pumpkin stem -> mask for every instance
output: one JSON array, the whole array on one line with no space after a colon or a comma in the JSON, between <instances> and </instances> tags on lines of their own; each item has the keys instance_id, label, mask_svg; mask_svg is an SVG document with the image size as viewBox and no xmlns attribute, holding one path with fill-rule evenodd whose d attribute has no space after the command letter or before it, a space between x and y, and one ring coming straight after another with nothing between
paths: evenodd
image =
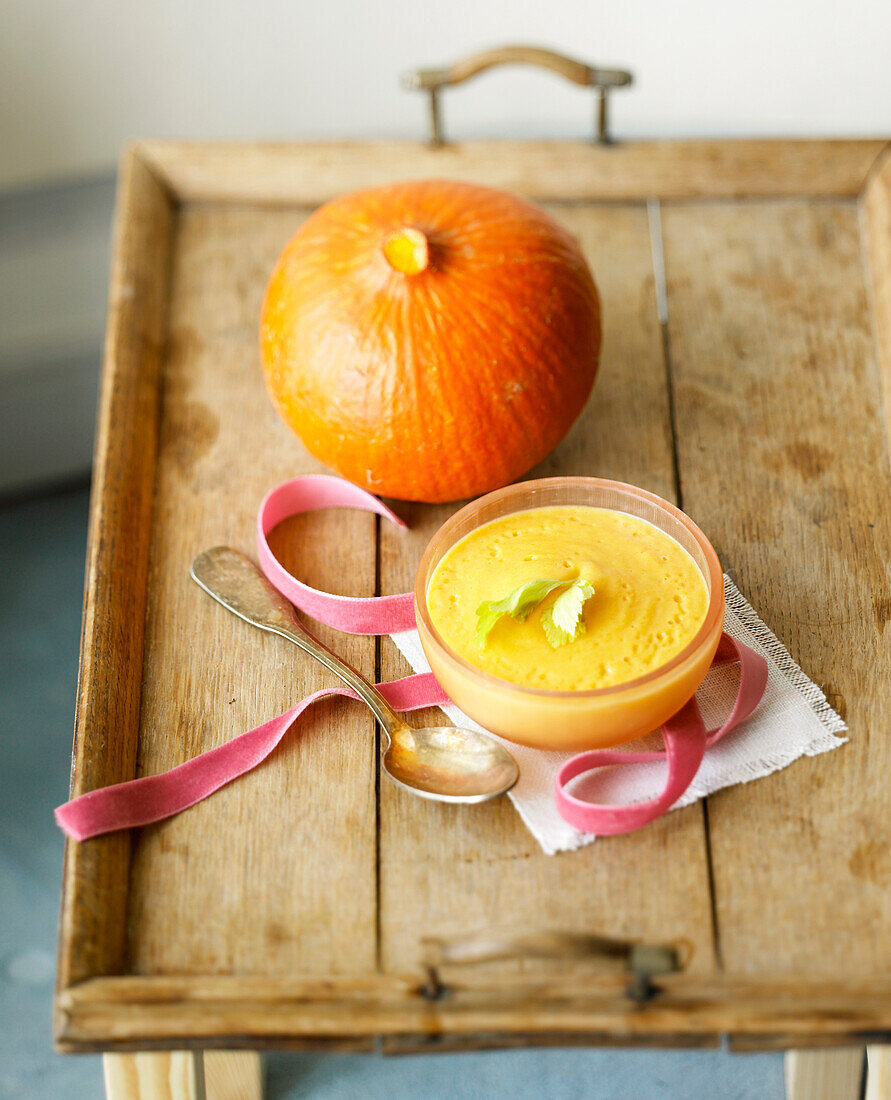
<instances>
[{"instance_id":1,"label":"pumpkin stem","mask_svg":"<svg viewBox=\"0 0 891 1100\"><path fill-rule=\"evenodd\" d=\"M427 239L423 231L410 227L403 227L389 235L383 245L384 254L391 267L396 271L406 275L415 275L425 270L429 264L429 248Z\"/></svg>"}]
</instances>

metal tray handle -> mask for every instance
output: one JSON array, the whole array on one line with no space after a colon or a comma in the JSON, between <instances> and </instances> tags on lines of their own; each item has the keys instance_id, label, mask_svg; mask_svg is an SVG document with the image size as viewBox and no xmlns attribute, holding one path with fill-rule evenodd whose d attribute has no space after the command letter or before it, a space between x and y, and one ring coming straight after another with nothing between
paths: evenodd
<instances>
[{"instance_id":1,"label":"metal tray handle","mask_svg":"<svg viewBox=\"0 0 891 1100\"><path fill-rule=\"evenodd\" d=\"M467 965L513 958L573 958L596 957L622 959L632 979L625 993L632 1000L639 1003L647 1001L658 992L651 980L652 976L678 972L683 966L677 947L669 945L650 945L592 935L561 933L539 933L525 936L477 937L458 939L425 938L421 942L423 964L427 974L427 981L422 991L428 999L435 1000L444 995L445 987L440 980L439 969L447 965Z\"/></svg>"},{"instance_id":2,"label":"metal tray handle","mask_svg":"<svg viewBox=\"0 0 891 1100\"><path fill-rule=\"evenodd\" d=\"M401 82L406 89L428 92L430 100L431 144L437 146L444 144L439 99L439 92L447 86L459 84L495 66L509 64L529 64L552 71L577 85L594 88L596 96L596 139L603 144L611 143L608 131L607 97L609 89L632 84L632 74L625 70L600 68L545 48L518 45L496 47L463 58L444 68L415 70L404 75Z\"/></svg>"}]
</instances>

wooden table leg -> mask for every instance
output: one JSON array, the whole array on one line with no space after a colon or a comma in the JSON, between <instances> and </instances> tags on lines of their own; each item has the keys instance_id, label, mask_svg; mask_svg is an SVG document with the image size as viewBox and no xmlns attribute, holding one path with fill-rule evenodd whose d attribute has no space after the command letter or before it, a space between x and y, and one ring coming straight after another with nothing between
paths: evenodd
<instances>
[{"instance_id":1,"label":"wooden table leg","mask_svg":"<svg viewBox=\"0 0 891 1100\"><path fill-rule=\"evenodd\" d=\"M867 1049L867 1080L864 1100L891 1100L891 1046L869 1045Z\"/></svg>"},{"instance_id":2,"label":"wooden table leg","mask_svg":"<svg viewBox=\"0 0 891 1100\"><path fill-rule=\"evenodd\" d=\"M131 1054L104 1054L103 1059L106 1100L262 1100L263 1086L262 1060L260 1054L248 1051L170 1052L143 1052Z\"/></svg>"},{"instance_id":3,"label":"wooden table leg","mask_svg":"<svg viewBox=\"0 0 891 1100\"><path fill-rule=\"evenodd\" d=\"M785 1056L785 1082L786 1100L859 1100L863 1069L864 1047L859 1047L808 1050L789 1050Z\"/></svg>"},{"instance_id":4,"label":"wooden table leg","mask_svg":"<svg viewBox=\"0 0 891 1100\"><path fill-rule=\"evenodd\" d=\"M209 1051L204 1053L204 1068L207 1100L262 1100L263 1092L263 1062L261 1053L251 1051Z\"/></svg>"}]
</instances>

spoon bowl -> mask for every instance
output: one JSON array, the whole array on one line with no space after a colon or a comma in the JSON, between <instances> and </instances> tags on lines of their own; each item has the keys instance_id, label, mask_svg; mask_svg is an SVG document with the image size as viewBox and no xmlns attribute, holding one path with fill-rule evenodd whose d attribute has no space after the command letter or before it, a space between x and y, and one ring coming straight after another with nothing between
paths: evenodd
<instances>
[{"instance_id":1,"label":"spoon bowl","mask_svg":"<svg viewBox=\"0 0 891 1100\"><path fill-rule=\"evenodd\" d=\"M401 786L420 796L436 800L472 803L486 800L510 789L518 779L518 768L512 756L488 735L451 726L429 727L418 729L406 726L392 735L389 747L382 754L382 764L389 777Z\"/></svg>"},{"instance_id":2,"label":"spoon bowl","mask_svg":"<svg viewBox=\"0 0 891 1100\"><path fill-rule=\"evenodd\" d=\"M477 803L505 794L520 777L515 758L496 740L486 733L446 726L416 729L408 725L374 686L306 630L290 604L247 557L230 547L217 547L197 555L189 572L199 586L227 609L253 625L288 639L342 679L370 708L384 731L381 747L383 769L395 783L419 797L448 802Z\"/></svg>"}]
</instances>

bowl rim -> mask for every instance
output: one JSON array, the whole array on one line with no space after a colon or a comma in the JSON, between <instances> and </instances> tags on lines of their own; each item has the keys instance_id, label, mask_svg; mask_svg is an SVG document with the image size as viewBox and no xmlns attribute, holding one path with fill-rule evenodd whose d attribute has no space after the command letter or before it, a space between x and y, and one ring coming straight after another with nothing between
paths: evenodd
<instances>
[{"instance_id":1,"label":"bowl rim","mask_svg":"<svg viewBox=\"0 0 891 1100\"><path fill-rule=\"evenodd\" d=\"M579 699L608 698L654 684L687 662L712 641L719 619L723 626L724 602L723 571L716 553L709 540L695 522L675 505L651 492L629 483L587 476L563 476L518 482L486 494L466 504L441 525L428 542L419 563L414 588L416 617L445 656L483 685L501 690L507 688L521 694L542 699ZM498 677L477 667L458 654L440 635L430 617L426 601L426 583L431 561L445 540L467 515L479 510L483 504L524 495L534 487L544 486L563 489L585 487L624 491L666 512L685 527L699 546L705 558L708 573L709 601L705 617L698 631L687 645L668 662L635 679L600 688L581 690L559 690L531 687ZM533 505L517 508L517 512L535 509ZM451 540L442 555L456 544ZM546 507L561 507L561 504L550 504Z\"/></svg>"}]
</instances>

